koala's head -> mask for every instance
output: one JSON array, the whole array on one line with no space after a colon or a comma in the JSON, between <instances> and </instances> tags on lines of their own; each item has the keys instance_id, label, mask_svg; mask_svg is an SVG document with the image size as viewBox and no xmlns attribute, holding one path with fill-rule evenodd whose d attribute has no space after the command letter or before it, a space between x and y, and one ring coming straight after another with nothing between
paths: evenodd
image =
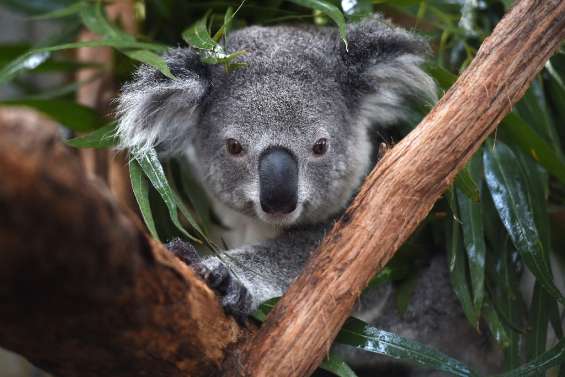
<instances>
[{"instance_id":1,"label":"koala's head","mask_svg":"<svg viewBox=\"0 0 565 377\"><path fill-rule=\"evenodd\" d=\"M406 101L415 98L430 102L435 98L435 83L419 68L429 48L424 40L401 29L392 26L376 16L362 23L351 25L348 31L349 52L344 48L336 29L299 27L250 27L230 34L228 43L230 51L244 50L248 53L241 59L249 66L228 74L221 66L203 65L197 55L191 48L171 50L165 57L176 79L169 79L154 69L144 66L139 69L134 80L125 86L119 101L119 135L123 146L141 152L152 145L168 156L188 156L201 182L211 198L235 210L271 224L287 225L323 221L345 207L371 166L371 145L368 135L370 128L395 123L411 113Z\"/></svg>"}]
</instances>

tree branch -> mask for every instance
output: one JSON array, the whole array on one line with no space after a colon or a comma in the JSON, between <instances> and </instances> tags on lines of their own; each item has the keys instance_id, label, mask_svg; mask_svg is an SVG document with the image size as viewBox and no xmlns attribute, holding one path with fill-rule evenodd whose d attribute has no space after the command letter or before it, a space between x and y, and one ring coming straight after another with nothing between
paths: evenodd
<instances>
[{"instance_id":1,"label":"tree branch","mask_svg":"<svg viewBox=\"0 0 565 377\"><path fill-rule=\"evenodd\" d=\"M47 120L27 117L18 121L0 119L0 226L0 345L28 357L36 365L59 376L209 376L215 373L223 360L227 348L236 342L244 333L232 319L225 316L213 292L185 265L158 243L149 239L129 214L120 209L103 184L87 175L73 152L58 140L56 127Z\"/></svg>"},{"instance_id":2,"label":"tree branch","mask_svg":"<svg viewBox=\"0 0 565 377\"><path fill-rule=\"evenodd\" d=\"M308 376L318 366L360 294L374 274L384 266L430 211L434 203L453 181L455 176L526 90L535 75L558 47L565 34L565 2L558 0L523 0L518 2L484 42L471 65L417 128L390 151L366 180L360 192L345 215L327 236L316 254L312 257L304 271L277 305L259 332L240 353L234 355L232 362L242 367L232 369L234 374L249 376L287 376Z\"/></svg>"}]
</instances>

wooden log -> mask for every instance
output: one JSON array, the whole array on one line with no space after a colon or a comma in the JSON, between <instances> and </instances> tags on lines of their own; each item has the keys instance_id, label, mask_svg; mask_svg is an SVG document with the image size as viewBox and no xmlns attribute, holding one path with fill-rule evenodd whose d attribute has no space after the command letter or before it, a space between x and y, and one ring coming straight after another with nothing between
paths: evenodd
<instances>
[{"instance_id":1,"label":"wooden log","mask_svg":"<svg viewBox=\"0 0 565 377\"><path fill-rule=\"evenodd\" d=\"M333 340L370 278L389 261L396 251L427 215L438 198L451 184L459 171L523 94L536 74L559 46L565 34L565 0L523 0L517 2L482 45L473 62L418 127L390 151L367 178L360 192L344 216L328 235L303 272L276 306L259 332L241 351L233 356L231 374L245 376L307 376L314 371L328 351Z\"/></svg>"},{"instance_id":2,"label":"wooden log","mask_svg":"<svg viewBox=\"0 0 565 377\"><path fill-rule=\"evenodd\" d=\"M85 172L75 153L59 141L57 127L43 118L0 117L0 293L0 345L24 356L39 367L58 376L124 376L211 376L217 372L228 348L244 334L236 322L225 315L214 293L187 267L161 245L147 237L133 216L118 206L103 183Z\"/></svg>"}]
</instances>

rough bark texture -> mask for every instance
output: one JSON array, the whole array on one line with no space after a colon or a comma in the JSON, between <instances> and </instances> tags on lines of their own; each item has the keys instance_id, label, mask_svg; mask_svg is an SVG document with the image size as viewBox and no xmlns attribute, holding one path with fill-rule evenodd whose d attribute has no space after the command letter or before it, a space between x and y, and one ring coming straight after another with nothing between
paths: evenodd
<instances>
[{"instance_id":1,"label":"rough bark texture","mask_svg":"<svg viewBox=\"0 0 565 377\"><path fill-rule=\"evenodd\" d=\"M149 239L129 214L120 209L103 184L85 173L74 151L64 146L58 139L56 127L48 121L35 116L23 118L17 115L0 119L0 214L0 345L23 355L38 366L59 376L212 376L222 362L226 348L238 340L243 333L236 322L225 316L213 292L185 265L174 257L161 245Z\"/></svg>"},{"instance_id":2,"label":"rough bark texture","mask_svg":"<svg viewBox=\"0 0 565 377\"><path fill-rule=\"evenodd\" d=\"M375 272L382 268L428 213L437 199L449 186L458 172L525 91L535 75L559 45L565 34L565 0L524 0L518 2L507 16L499 23L491 36L485 40L472 64L416 129L389 152L365 181L363 187L344 217L327 236L316 254L270 315L260 331L233 361L242 367L232 373L248 376L307 376L318 366L361 292Z\"/></svg>"}]
</instances>

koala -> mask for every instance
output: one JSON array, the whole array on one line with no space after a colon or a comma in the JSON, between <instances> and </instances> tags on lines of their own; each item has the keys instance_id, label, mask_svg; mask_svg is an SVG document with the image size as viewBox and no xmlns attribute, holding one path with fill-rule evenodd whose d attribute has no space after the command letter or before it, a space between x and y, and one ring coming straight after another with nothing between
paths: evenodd
<instances>
[{"instance_id":1,"label":"koala","mask_svg":"<svg viewBox=\"0 0 565 377\"><path fill-rule=\"evenodd\" d=\"M132 81L125 85L118 100L118 133L122 147L140 154L152 146L165 158L174 157L189 164L221 223L216 232L230 248L221 255L200 259L188 245L178 241L170 243L170 249L192 266L222 295L222 303L228 312L242 319L265 301L282 295L301 269L328 229L342 213L375 163L378 146L372 135L407 118L413 101L431 105L437 97L434 80L421 67L430 51L425 39L388 23L379 14L348 27L348 48L340 39L337 29L305 26L248 27L231 33L226 40L228 52L244 50L248 53L240 59L247 67L227 73L222 66L203 64L193 48L174 48L164 56L175 78L168 78L153 68L141 65ZM434 258L421 277L415 295L424 295L427 301L418 303L412 310L422 312L422 318L416 312L410 320L399 319L391 300L391 286L383 287L363 295L357 315L373 323L380 323L403 335L424 340L434 334L439 346L443 340L442 326L455 323L470 329L450 289L445 257ZM441 283L447 298L439 298L435 283ZM359 356L356 364L368 366L373 362ZM479 349L481 339L473 339ZM443 307L434 308L439 299ZM457 339L455 331L449 338Z\"/></svg>"}]
</instances>

